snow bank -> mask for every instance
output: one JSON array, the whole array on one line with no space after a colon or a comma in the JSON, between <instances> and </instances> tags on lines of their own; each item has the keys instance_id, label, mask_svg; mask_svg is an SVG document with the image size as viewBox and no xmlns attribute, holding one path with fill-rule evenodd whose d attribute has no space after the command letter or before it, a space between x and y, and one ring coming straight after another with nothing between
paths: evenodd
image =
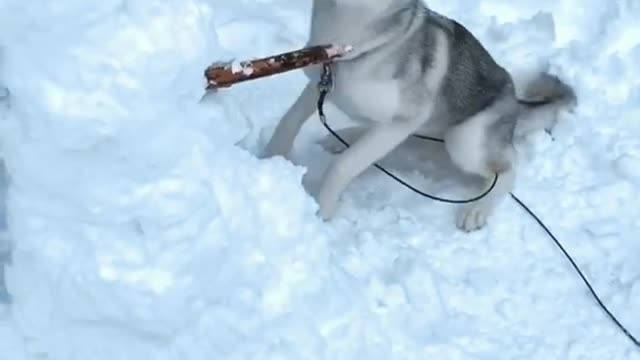
<instances>
[{"instance_id":1,"label":"snow bank","mask_svg":"<svg viewBox=\"0 0 640 360\"><path fill-rule=\"evenodd\" d=\"M304 170L279 160L261 162L234 144L247 135L247 123L229 95L221 94L199 105L204 83L202 71L213 60L230 57L218 45L216 30L212 25L213 10L206 0L151 2L11 2L1 12L5 31L1 40L7 46L5 80L11 90L12 108L4 136L6 163L13 182L9 193L10 229L15 242L12 266L7 269L8 285L14 300L12 312L31 354L46 354L51 359L216 359L247 358L252 354L304 347L300 336L310 331L303 320L287 317L285 313L304 303L326 284L327 240L314 216L315 206L299 184ZM281 336L299 346L270 344ZM299 329L295 337L281 331L290 325Z\"/></svg>"},{"instance_id":2,"label":"snow bank","mask_svg":"<svg viewBox=\"0 0 640 360\"><path fill-rule=\"evenodd\" d=\"M279 159L258 161L250 152L262 146L262 130L273 126L302 84L298 73L236 87L201 102L203 69L213 60L269 54L304 44L309 7L298 0L242 1L215 0L101 1L68 0L60 2L16 1L0 3L0 43L7 49L1 78L11 91L11 109L0 113L3 154L11 179L8 202L8 223L15 245L6 280L14 301L10 312L0 307L0 360L43 357L52 360L197 359L586 359L639 360L640 356L592 303L570 268L531 221L505 203L488 229L469 236L454 229L451 209L413 197L376 173L363 176L346 195L338 220L324 225L314 217L316 206L300 186L305 169ZM459 19L482 39L502 64L520 73L547 66L576 87L581 103L575 114L566 114L552 141L542 133L523 146L523 163L517 191L567 243L616 314L638 334L637 313L640 309L639 208L629 201L640 194L640 83L639 7L632 2L569 1L435 0L429 5ZM306 143L295 157L321 164L328 158ZM407 175L429 189L442 188L442 182L410 171Z\"/></svg>"}]
</instances>

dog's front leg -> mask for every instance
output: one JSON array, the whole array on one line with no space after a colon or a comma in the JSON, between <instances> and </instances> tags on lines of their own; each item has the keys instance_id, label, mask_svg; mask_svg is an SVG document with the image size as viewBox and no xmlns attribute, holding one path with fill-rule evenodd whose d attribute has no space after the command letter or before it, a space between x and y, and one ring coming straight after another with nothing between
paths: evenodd
<instances>
[{"instance_id":1,"label":"dog's front leg","mask_svg":"<svg viewBox=\"0 0 640 360\"><path fill-rule=\"evenodd\" d=\"M337 157L326 173L317 196L317 200L319 207L318 213L321 218L328 220L333 216L337 208L340 196L352 180L373 164L388 154L420 127L422 122L417 121L397 120L390 123L380 123L369 129L353 144Z\"/></svg>"},{"instance_id":2,"label":"dog's front leg","mask_svg":"<svg viewBox=\"0 0 640 360\"><path fill-rule=\"evenodd\" d=\"M317 93L314 81L309 81L299 96L283 117L282 117L273 134L270 141L264 149L262 157L267 158L275 156L282 156L287 158L292 147L295 139L306 120L314 113Z\"/></svg>"}]
</instances>

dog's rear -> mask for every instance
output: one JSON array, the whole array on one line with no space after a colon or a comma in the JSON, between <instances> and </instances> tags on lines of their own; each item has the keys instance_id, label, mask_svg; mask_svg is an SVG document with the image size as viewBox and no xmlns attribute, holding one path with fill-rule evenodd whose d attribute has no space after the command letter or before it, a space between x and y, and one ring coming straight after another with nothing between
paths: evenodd
<instances>
[{"instance_id":1,"label":"dog's rear","mask_svg":"<svg viewBox=\"0 0 640 360\"><path fill-rule=\"evenodd\" d=\"M520 137L526 135L532 132L544 129L549 132L556 124L559 111L575 106L577 103L577 97L574 90L567 84L561 81L558 77L545 72L541 73L527 84L523 95L523 99L519 101L523 109L522 113L515 130L515 136Z\"/></svg>"}]
</instances>

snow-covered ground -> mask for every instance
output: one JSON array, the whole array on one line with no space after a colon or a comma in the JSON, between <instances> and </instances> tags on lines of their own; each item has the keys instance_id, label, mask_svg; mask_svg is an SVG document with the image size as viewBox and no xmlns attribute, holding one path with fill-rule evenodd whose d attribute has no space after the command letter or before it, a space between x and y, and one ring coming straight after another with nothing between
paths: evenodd
<instances>
[{"instance_id":1,"label":"snow-covered ground","mask_svg":"<svg viewBox=\"0 0 640 360\"><path fill-rule=\"evenodd\" d=\"M325 134L316 121L310 122L295 149L294 164L279 158L259 161L255 155L305 82L299 71L238 86L199 103L203 86L202 71L211 61L267 55L303 46L307 33L310 1L290 0L37 1L0 0L0 85L11 89L10 108L0 111L1 150L10 178L6 214L13 250L5 281L14 302L0 306L0 359L110 360L139 359L345 359L639 360L640 353L605 317L563 257L536 224L511 201L504 202L486 229L469 235L454 228L454 207L423 200L371 169L351 186L334 221L325 224L315 217L316 206L301 184L315 181L332 156L315 143ZM640 24L639 0L435 0L429 6L462 21L511 71L528 71L546 64L576 89L581 102L574 114L565 114L552 138L541 132L520 145L522 159L516 193L544 219L566 245L608 305L635 334L640 334L640 205ZM430 191L453 196L463 194L463 184L453 180L451 168L437 144L408 143L383 162L400 174ZM333 108L326 109L336 128L346 122Z\"/></svg>"}]
</instances>

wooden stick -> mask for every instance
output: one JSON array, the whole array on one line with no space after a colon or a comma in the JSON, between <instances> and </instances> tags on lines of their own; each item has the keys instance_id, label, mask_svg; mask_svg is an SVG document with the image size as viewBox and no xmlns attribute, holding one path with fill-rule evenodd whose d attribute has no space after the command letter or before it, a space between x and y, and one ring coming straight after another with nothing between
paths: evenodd
<instances>
[{"instance_id":1,"label":"wooden stick","mask_svg":"<svg viewBox=\"0 0 640 360\"><path fill-rule=\"evenodd\" d=\"M246 81L265 77L298 69L312 65L330 61L347 53L353 49L349 46L343 46L326 45L322 46L315 46L260 59L240 62L238 67L231 63L214 63L205 70L205 76L207 80L207 90L215 90L219 88L227 88L235 84Z\"/></svg>"}]
</instances>

